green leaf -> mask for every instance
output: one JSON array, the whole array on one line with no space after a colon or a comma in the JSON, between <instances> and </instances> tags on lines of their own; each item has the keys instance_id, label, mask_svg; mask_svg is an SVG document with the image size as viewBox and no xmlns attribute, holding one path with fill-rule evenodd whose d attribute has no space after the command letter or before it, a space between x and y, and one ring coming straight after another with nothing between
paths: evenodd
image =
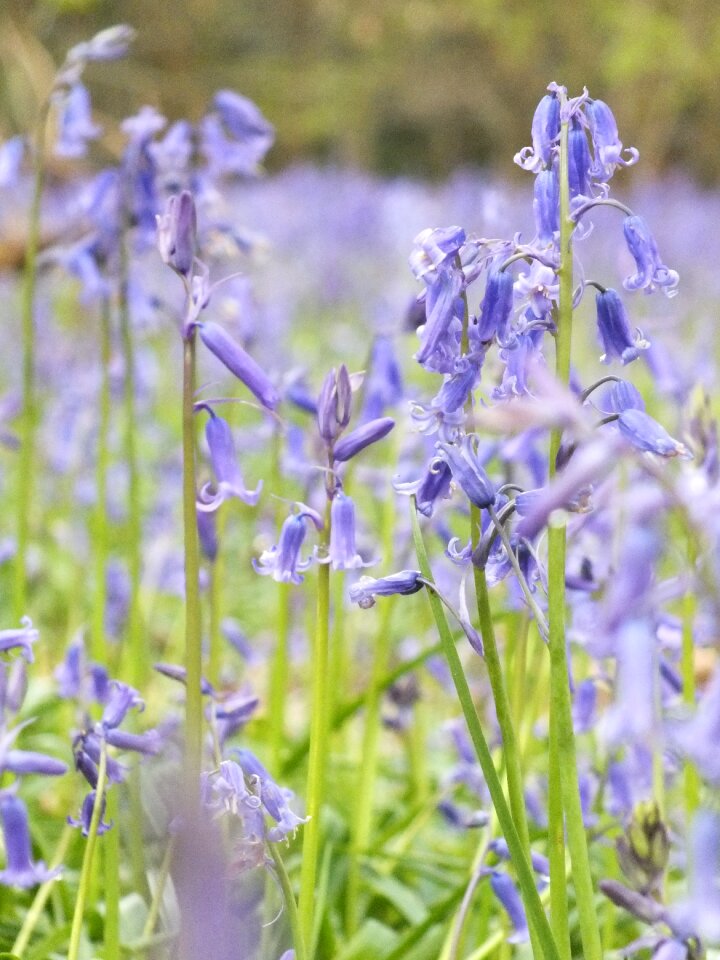
<instances>
[{"instance_id":1,"label":"green leaf","mask_svg":"<svg viewBox=\"0 0 720 960\"><path fill-rule=\"evenodd\" d=\"M335 960L379 960L392 950L398 939L398 935L388 927L373 919L368 919L353 937L337 955Z\"/></svg>"},{"instance_id":2,"label":"green leaf","mask_svg":"<svg viewBox=\"0 0 720 960\"><path fill-rule=\"evenodd\" d=\"M415 892L394 877L372 874L366 880L368 888L378 896L389 902L410 924L415 925L422 923L426 919L427 910L424 904Z\"/></svg>"}]
</instances>

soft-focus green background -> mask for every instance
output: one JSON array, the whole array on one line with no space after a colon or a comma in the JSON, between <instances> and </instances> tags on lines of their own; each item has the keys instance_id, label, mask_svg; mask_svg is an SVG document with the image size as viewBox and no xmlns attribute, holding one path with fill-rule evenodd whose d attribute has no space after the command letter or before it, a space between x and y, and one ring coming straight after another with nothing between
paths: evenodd
<instances>
[{"instance_id":1,"label":"soft-focus green background","mask_svg":"<svg viewBox=\"0 0 720 960\"><path fill-rule=\"evenodd\" d=\"M133 57L111 70L99 70L88 77L100 113L116 120L150 101L171 118L200 116L215 89L230 86L254 99L278 128L278 142L268 162L273 169L304 158L351 164L388 174L409 173L441 178L460 164L476 164L510 170L509 153L528 143L531 111L550 80L562 81L575 93L584 85L614 107L622 134L641 150L645 176L681 166L704 184L720 181L720 4L715 0L598 0L575 4L559 0L291 0L0 0L0 134L26 129L39 97L46 92L54 66L68 46L115 22L130 22L139 32Z\"/></svg>"}]
</instances>

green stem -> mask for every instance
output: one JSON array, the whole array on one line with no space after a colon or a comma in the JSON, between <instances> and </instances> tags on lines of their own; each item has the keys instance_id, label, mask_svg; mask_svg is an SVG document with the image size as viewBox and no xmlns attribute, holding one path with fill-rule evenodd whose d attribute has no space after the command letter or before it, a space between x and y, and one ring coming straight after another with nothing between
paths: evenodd
<instances>
[{"instance_id":1,"label":"green stem","mask_svg":"<svg viewBox=\"0 0 720 960\"><path fill-rule=\"evenodd\" d=\"M107 747L103 740L98 768L98 776L92 815L82 864L73 917L67 960L78 960L80 940L88 891L92 878L93 862L99 826L103 809L103 797L106 785Z\"/></svg>"},{"instance_id":2,"label":"green stem","mask_svg":"<svg viewBox=\"0 0 720 960\"><path fill-rule=\"evenodd\" d=\"M14 570L14 613L17 620L27 614L27 552L30 539L35 472L36 434L38 419L38 404L36 390L35 302L37 286L37 258L39 246L41 202L45 177L45 137L50 104L49 98L42 105L38 119L34 158L34 174L33 191L29 217L21 296L22 378L22 411L19 427L20 450L19 448L17 483L17 543Z\"/></svg>"},{"instance_id":3,"label":"green stem","mask_svg":"<svg viewBox=\"0 0 720 960\"><path fill-rule=\"evenodd\" d=\"M194 803L199 797L199 787L202 762L203 710L201 685L202 681L202 645L199 582L200 561L196 511L196 455L194 407L196 334L194 327L183 340L183 392L182 415L183 450L183 512L185 555L185 658L186 680L185 746L186 752L185 762L187 786Z\"/></svg>"},{"instance_id":4,"label":"green stem","mask_svg":"<svg viewBox=\"0 0 720 960\"><path fill-rule=\"evenodd\" d=\"M22 957L29 943L34 930L42 916L47 902L55 887L57 880L54 878L45 882L39 887L23 921L23 923L9 952L17 957ZM49 869L53 870L62 864L75 833L75 828L66 824L61 835L55 854L49 864Z\"/></svg>"},{"instance_id":5,"label":"green stem","mask_svg":"<svg viewBox=\"0 0 720 960\"><path fill-rule=\"evenodd\" d=\"M312 697L307 787L306 792L308 814L310 819L304 828L299 900L300 928L310 956L314 955L313 932L318 926L314 920L315 890L320 840L322 806L324 800L329 736L332 719L331 710L329 659L330 576L330 563L318 564L316 623L312 655ZM329 543L330 533L330 501L328 500L320 548L324 553Z\"/></svg>"},{"instance_id":6,"label":"green stem","mask_svg":"<svg viewBox=\"0 0 720 960\"><path fill-rule=\"evenodd\" d=\"M277 876L282 890L292 934L295 953L295 960L306 960L307 956L305 947L305 943L301 927L300 918L291 884L284 864L278 850L278 844L270 843L267 845L274 863Z\"/></svg>"},{"instance_id":7,"label":"green stem","mask_svg":"<svg viewBox=\"0 0 720 960\"><path fill-rule=\"evenodd\" d=\"M434 591L428 591L428 597L469 733L492 799L499 823L509 849L529 922L534 928L546 960L560 960L554 938L541 904L528 857L509 808L485 737L473 701L471 692L449 628L441 601ZM427 581L433 582L432 573L417 514L414 497L411 501L411 523L420 572Z\"/></svg>"},{"instance_id":8,"label":"green stem","mask_svg":"<svg viewBox=\"0 0 720 960\"><path fill-rule=\"evenodd\" d=\"M100 338L101 384L99 400L99 414L96 471L96 495L93 528L95 580L91 642L91 657L98 663L106 663L105 644L106 583L109 536L107 513L107 481L109 458L108 439L110 419L110 377L111 345L110 300L105 296L100 309Z\"/></svg>"},{"instance_id":9,"label":"green stem","mask_svg":"<svg viewBox=\"0 0 720 960\"><path fill-rule=\"evenodd\" d=\"M572 868L583 948L586 960L601 960L602 950L587 843L580 800L574 732L572 720L565 627L566 526L562 523L550 525L548 532L548 600L550 665L550 762L549 767L550 813L553 819L549 823L551 866L551 884L556 883L556 898L553 926L559 938L561 923L567 925L563 915L566 905L561 903L557 887L562 885L564 873L564 850L561 858L559 846L563 827L561 815L563 811ZM574 224L570 217L568 150L568 118L562 118L560 141L560 265L558 271L559 290L556 343L556 375L563 384L569 383L571 353L573 294L572 240ZM551 435L549 459L552 477L561 441L561 432L555 429ZM561 940L563 956L569 957L569 946L564 935ZM565 109L564 97L561 101L561 112Z\"/></svg>"},{"instance_id":10,"label":"green stem","mask_svg":"<svg viewBox=\"0 0 720 960\"><path fill-rule=\"evenodd\" d=\"M150 939L153 934L158 918L166 884L169 874L175 847L175 837L171 837L164 854L149 910L141 936L142 942Z\"/></svg>"},{"instance_id":11,"label":"green stem","mask_svg":"<svg viewBox=\"0 0 720 960\"><path fill-rule=\"evenodd\" d=\"M270 668L268 696L270 753L275 769L280 769L282 755L286 739L285 720L289 678L288 664L289 656L289 644L292 604L292 585L280 582L277 587L277 611L275 637L275 643ZM281 459L283 434L278 427L272 433L271 458L272 492L279 497L283 487ZM275 517L278 528L282 523L286 506L283 500L277 499L276 504Z\"/></svg>"}]
</instances>

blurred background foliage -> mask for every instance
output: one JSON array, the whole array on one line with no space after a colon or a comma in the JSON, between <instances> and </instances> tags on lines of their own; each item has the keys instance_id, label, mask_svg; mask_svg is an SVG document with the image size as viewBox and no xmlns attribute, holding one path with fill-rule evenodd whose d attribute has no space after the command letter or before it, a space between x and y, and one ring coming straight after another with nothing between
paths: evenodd
<instances>
[{"instance_id":1,"label":"blurred background foliage","mask_svg":"<svg viewBox=\"0 0 720 960\"><path fill-rule=\"evenodd\" d=\"M384 174L411 174L440 179L462 164L512 171L511 154L529 142L529 118L548 81L557 80L577 93L584 86L613 106L624 141L640 148L645 176L681 167L705 185L720 182L720 4L712 0L595 0L574 4L561 0L349 0L0 0L0 134L7 136L27 128L65 50L104 26L125 21L139 30L131 59L87 74L98 114L110 131L103 145L111 152L119 149L115 122L149 101L171 119L200 117L215 89L228 86L254 99L277 128L278 141L268 160L270 169L309 159L360 167Z\"/></svg>"}]
</instances>

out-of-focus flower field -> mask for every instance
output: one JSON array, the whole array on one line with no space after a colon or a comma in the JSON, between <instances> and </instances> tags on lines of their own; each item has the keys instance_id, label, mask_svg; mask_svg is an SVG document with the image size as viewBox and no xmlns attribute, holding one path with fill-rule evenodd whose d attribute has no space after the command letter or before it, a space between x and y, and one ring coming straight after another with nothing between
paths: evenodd
<instances>
[{"instance_id":1,"label":"out-of-focus flower field","mask_svg":"<svg viewBox=\"0 0 720 960\"><path fill-rule=\"evenodd\" d=\"M0 871L0 950L20 958L214 957L241 960L481 960L485 957L697 959L720 950L720 769L718 357L714 334L720 293L715 251L720 196L679 176L641 179L629 129L619 132L605 102L551 83L527 121L527 143L506 144L527 182L464 169L435 185L405 177L385 180L351 168L294 164L268 176L262 168L276 131L241 92L220 89L199 122L175 121L146 106L114 130L118 157L103 163L91 101L93 82L126 54L133 32L116 26L70 49L27 132L0 145L0 254L4 336L0 364L0 746L3 865Z\"/></svg>"}]
</instances>

